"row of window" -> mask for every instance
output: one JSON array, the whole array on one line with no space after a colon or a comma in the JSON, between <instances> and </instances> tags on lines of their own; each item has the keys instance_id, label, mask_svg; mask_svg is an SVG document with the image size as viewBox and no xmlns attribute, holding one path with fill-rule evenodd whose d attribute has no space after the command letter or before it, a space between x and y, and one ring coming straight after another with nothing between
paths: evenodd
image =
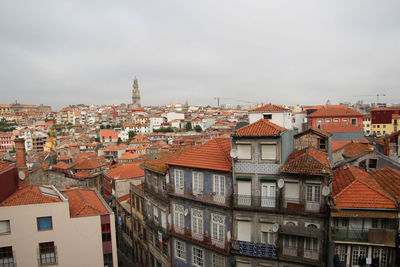
<instances>
[{"instance_id":1,"label":"row of window","mask_svg":"<svg viewBox=\"0 0 400 267\"><path fill-rule=\"evenodd\" d=\"M211 213L211 238L218 241L225 242L225 216L218 214ZM191 208L190 215L191 213L191 229L192 233L197 234L201 237L204 233L204 214L202 209ZM173 205L174 209L174 228L179 230L185 228L185 214L184 205L175 204Z\"/></svg>"},{"instance_id":2,"label":"row of window","mask_svg":"<svg viewBox=\"0 0 400 267\"><path fill-rule=\"evenodd\" d=\"M200 248L201 247L192 246L191 253L191 263L192 265L197 267L201 267L205 266L205 253L204 249ZM174 245L175 251L175 258L185 262L185 264L187 260L186 257L186 243L182 241L175 239ZM214 267L224 267L225 265L225 259L223 256L213 253L211 259L211 266Z\"/></svg>"},{"instance_id":3,"label":"row of window","mask_svg":"<svg viewBox=\"0 0 400 267\"><path fill-rule=\"evenodd\" d=\"M51 230L53 229L52 218L53 217L49 216L47 217L38 217L37 220L37 227L38 231ZM6 234L11 233L10 220L4 220L0 221L0 234Z\"/></svg>"},{"instance_id":4,"label":"row of window","mask_svg":"<svg viewBox=\"0 0 400 267\"><path fill-rule=\"evenodd\" d=\"M278 147L276 143L270 144L261 144L260 147L260 160L275 161L277 160L278 151ZM252 148L252 144L238 144L236 145L237 151L237 158L240 160L252 160L253 158Z\"/></svg>"},{"instance_id":5,"label":"row of window","mask_svg":"<svg viewBox=\"0 0 400 267\"><path fill-rule=\"evenodd\" d=\"M340 122L340 119L339 118L329 119L328 118L326 119L325 120L326 123L335 122ZM357 120L356 118L352 118L351 120L351 124L353 125L357 125ZM344 118L343 117L342 122L348 122L349 120L348 118ZM322 119L318 119L317 121L318 123L322 123L325 121Z\"/></svg>"},{"instance_id":6,"label":"row of window","mask_svg":"<svg viewBox=\"0 0 400 267\"><path fill-rule=\"evenodd\" d=\"M56 247L53 242L41 242L43 243L39 243L39 264L42 265L52 265L57 263L56 251ZM15 263L14 254L11 246L7 246L9 247L1 247L0 250L0 266L14 267Z\"/></svg>"},{"instance_id":7,"label":"row of window","mask_svg":"<svg viewBox=\"0 0 400 267\"><path fill-rule=\"evenodd\" d=\"M225 176L221 175L212 175L212 183L213 187L212 190L214 196L225 196L226 191L225 187ZM202 172L192 171L192 190L193 194L202 194L204 190L204 175ZM180 169L174 169L174 181L175 191L183 192L185 187L184 181L185 181L184 175L184 171Z\"/></svg>"}]
</instances>

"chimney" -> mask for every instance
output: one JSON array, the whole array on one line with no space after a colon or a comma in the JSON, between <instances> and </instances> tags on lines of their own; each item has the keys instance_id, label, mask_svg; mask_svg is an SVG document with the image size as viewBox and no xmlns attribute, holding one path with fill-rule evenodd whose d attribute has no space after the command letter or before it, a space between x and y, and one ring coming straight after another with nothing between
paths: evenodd
<instances>
[{"instance_id":1,"label":"chimney","mask_svg":"<svg viewBox=\"0 0 400 267\"><path fill-rule=\"evenodd\" d=\"M18 170L18 182L19 188L21 188L27 185L29 185L29 177L28 169L26 163L25 143L25 139L23 138L18 138L18 137L14 139L16 155L16 166Z\"/></svg>"}]
</instances>

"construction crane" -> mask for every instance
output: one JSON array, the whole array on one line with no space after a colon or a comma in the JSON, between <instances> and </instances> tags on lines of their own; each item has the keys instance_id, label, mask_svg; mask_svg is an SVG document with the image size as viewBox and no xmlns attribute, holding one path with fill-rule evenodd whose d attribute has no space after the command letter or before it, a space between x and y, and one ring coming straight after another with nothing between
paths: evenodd
<instances>
[{"instance_id":1,"label":"construction crane","mask_svg":"<svg viewBox=\"0 0 400 267\"><path fill-rule=\"evenodd\" d=\"M250 104L262 105L263 103L252 101L245 100L241 99L230 98L224 97L214 97L215 100L217 100L217 105L219 108L220 104L220 100L224 99L227 100L233 100L238 102L242 102Z\"/></svg>"},{"instance_id":2,"label":"construction crane","mask_svg":"<svg viewBox=\"0 0 400 267\"><path fill-rule=\"evenodd\" d=\"M384 94L378 94L374 95L357 95L353 97L376 97L376 105L378 105L379 101L379 97L382 96L382 97L387 95Z\"/></svg>"}]
</instances>

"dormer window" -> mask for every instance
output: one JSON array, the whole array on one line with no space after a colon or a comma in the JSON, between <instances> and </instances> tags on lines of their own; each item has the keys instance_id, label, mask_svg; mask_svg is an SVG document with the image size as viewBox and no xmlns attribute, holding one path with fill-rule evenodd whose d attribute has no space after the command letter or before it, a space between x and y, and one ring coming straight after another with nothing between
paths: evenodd
<instances>
[{"instance_id":1,"label":"dormer window","mask_svg":"<svg viewBox=\"0 0 400 267\"><path fill-rule=\"evenodd\" d=\"M272 119L272 114L263 114L263 118L266 119Z\"/></svg>"},{"instance_id":2,"label":"dormer window","mask_svg":"<svg viewBox=\"0 0 400 267\"><path fill-rule=\"evenodd\" d=\"M319 139L319 149L325 150L326 148L326 140L324 139Z\"/></svg>"}]
</instances>

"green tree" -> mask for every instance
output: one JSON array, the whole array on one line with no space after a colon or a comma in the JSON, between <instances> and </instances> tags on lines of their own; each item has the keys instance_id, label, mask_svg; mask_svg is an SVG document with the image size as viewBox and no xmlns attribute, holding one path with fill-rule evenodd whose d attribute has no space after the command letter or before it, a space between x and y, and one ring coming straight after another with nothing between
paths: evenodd
<instances>
[{"instance_id":1,"label":"green tree","mask_svg":"<svg viewBox=\"0 0 400 267\"><path fill-rule=\"evenodd\" d=\"M191 131L192 130L192 126L191 122L187 122L189 123L186 123L186 131Z\"/></svg>"},{"instance_id":2,"label":"green tree","mask_svg":"<svg viewBox=\"0 0 400 267\"><path fill-rule=\"evenodd\" d=\"M117 145L118 145L122 143L122 139L119 137L118 136Z\"/></svg>"},{"instance_id":3,"label":"green tree","mask_svg":"<svg viewBox=\"0 0 400 267\"><path fill-rule=\"evenodd\" d=\"M195 131L199 133L200 132L202 132L202 127L200 125L196 125L194 128Z\"/></svg>"}]
</instances>

